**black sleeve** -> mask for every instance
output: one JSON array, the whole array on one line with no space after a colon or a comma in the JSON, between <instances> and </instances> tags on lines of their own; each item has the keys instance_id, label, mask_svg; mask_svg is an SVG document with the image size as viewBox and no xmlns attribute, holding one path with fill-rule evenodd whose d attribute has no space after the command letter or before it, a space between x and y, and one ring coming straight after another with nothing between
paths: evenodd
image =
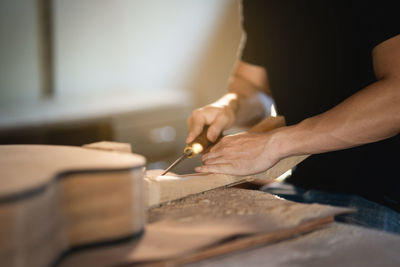
<instances>
[{"instance_id":1,"label":"black sleeve","mask_svg":"<svg viewBox=\"0 0 400 267\"><path fill-rule=\"evenodd\" d=\"M398 1L392 0L370 1L366 1L356 1L361 19L365 23L367 27L364 28L368 31L364 33L369 43L371 49L383 42L399 34L400 34L400 18L398 6Z\"/></svg>"},{"instance_id":2,"label":"black sleeve","mask_svg":"<svg viewBox=\"0 0 400 267\"><path fill-rule=\"evenodd\" d=\"M349 19L354 23L350 23L349 27L353 27L353 34L359 37L369 51L379 44L399 34L400 34L400 22L398 9L396 0L364 1L366 0L349 0L343 5L338 5L342 8L347 8L349 13ZM242 5L243 23L243 27L246 34L246 41L242 53L242 60L249 63L262 66L266 66L266 47L270 48L267 36L271 37L272 32L266 32L265 25L268 23L276 28L275 21L282 21L281 14L286 14L284 8L276 9L281 11L275 14L273 11L279 5L280 1L252 0L243 0ZM293 5L297 1L289 2L286 5ZM339 10L340 14L345 13L345 10ZM265 14L268 8L268 16ZM314 8L319 7L316 4Z\"/></svg>"},{"instance_id":3,"label":"black sleeve","mask_svg":"<svg viewBox=\"0 0 400 267\"><path fill-rule=\"evenodd\" d=\"M264 1L243 0L242 4L243 26L246 35L246 39L244 47L242 51L242 60L251 64L265 66L263 55L263 47L264 37L261 31L262 27L263 11L263 4L259 4Z\"/></svg>"}]
</instances>

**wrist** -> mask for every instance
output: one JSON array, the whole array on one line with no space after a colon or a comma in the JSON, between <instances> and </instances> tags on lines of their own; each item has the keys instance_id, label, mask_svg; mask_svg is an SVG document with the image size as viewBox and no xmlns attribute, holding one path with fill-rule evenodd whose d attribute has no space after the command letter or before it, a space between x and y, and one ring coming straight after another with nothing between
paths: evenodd
<instances>
[{"instance_id":1,"label":"wrist","mask_svg":"<svg viewBox=\"0 0 400 267\"><path fill-rule=\"evenodd\" d=\"M299 149L298 143L296 146L296 137L295 139L296 126L284 126L272 131L271 134L269 147L278 158L280 160L291 156L298 155L302 154Z\"/></svg>"},{"instance_id":2,"label":"wrist","mask_svg":"<svg viewBox=\"0 0 400 267\"><path fill-rule=\"evenodd\" d=\"M238 108L239 96L235 93L227 93L211 105L218 107L223 107L228 109L235 114L237 112Z\"/></svg>"}]
</instances>

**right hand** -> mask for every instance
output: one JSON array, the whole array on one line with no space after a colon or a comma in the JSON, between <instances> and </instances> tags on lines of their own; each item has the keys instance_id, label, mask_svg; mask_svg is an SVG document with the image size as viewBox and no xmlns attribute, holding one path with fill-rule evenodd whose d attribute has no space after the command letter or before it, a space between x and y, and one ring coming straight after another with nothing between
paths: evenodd
<instances>
[{"instance_id":1,"label":"right hand","mask_svg":"<svg viewBox=\"0 0 400 267\"><path fill-rule=\"evenodd\" d=\"M191 142L202 132L204 125L210 125L207 132L207 137L211 142L215 142L223 130L230 128L234 124L235 118L235 111L231 104L222 104L218 101L214 103L197 109L193 111L191 115L187 121L188 127L188 135L186 140L186 144Z\"/></svg>"}]
</instances>

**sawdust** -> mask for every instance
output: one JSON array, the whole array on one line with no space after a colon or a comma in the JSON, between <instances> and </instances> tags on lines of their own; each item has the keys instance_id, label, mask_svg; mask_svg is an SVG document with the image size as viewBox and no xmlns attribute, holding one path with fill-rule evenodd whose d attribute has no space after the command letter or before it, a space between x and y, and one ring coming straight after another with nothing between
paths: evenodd
<instances>
[{"instance_id":1,"label":"sawdust","mask_svg":"<svg viewBox=\"0 0 400 267\"><path fill-rule=\"evenodd\" d=\"M296 224L326 215L347 212L350 210L323 205L313 204L301 204L285 200L271 194L259 191L234 188L221 188L194 195L178 200L150 209L148 213L148 222L150 223L166 219L170 219L188 222L193 221L197 221L205 218L224 219L231 217L245 216L249 217L262 218L267 222L272 223L278 223L284 225L291 225Z\"/></svg>"},{"instance_id":2,"label":"sawdust","mask_svg":"<svg viewBox=\"0 0 400 267\"><path fill-rule=\"evenodd\" d=\"M172 179L170 178L177 179L178 179L177 177L178 175L177 174L173 172L170 172L166 173L163 177L162 175L164 172L164 170L158 169L155 169L151 170L146 170L144 177L150 179L154 180L166 178Z\"/></svg>"}]
</instances>

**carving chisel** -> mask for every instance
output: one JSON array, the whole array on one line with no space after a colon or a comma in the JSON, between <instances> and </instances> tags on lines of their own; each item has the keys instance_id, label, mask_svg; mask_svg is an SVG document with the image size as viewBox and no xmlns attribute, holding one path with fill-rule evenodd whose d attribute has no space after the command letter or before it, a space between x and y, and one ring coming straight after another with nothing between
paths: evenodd
<instances>
[{"instance_id":1,"label":"carving chisel","mask_svg":"<svg viewBox=\"0 0 400 267\"><path fill-rule=\"evenodd\" d=\"M218 138L216 142L212 142L207 139L207 133L209 126L210 125L205 125L200 135L197 136L194 141L189 144L185 147L182 155L176 160L165 170L163 174L160 175L164 175L179 163L183 161L184 159L188 158L192 158L198 154L201 153L212 146L213 145L220 139Z\"/></svg>"}]
</instances>

